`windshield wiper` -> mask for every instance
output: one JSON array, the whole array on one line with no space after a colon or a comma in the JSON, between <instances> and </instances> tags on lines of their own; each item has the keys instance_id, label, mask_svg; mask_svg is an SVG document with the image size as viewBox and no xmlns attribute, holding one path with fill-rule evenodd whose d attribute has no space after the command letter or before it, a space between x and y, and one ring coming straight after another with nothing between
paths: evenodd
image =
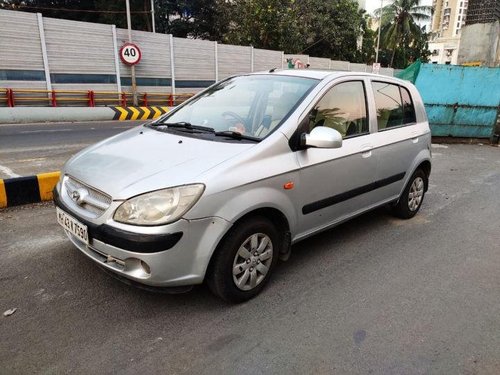
<instances>
[{"instance_id":1,"label":"windshield wiper","mask_svg":"<svg viewBox=\"0 0 500 375\"><path fill-rule=\"evenodd\" d=\"M220 131L213 133L217 136L230 137L228 138L239 139L250 140L256 142L260 142L261 139L256 137L245 135L235 131L231 131L227 130L229 131Z\"/></svg>"},{"instance_id":2,"label":"windshield wiper","mask_svg":"<svg viewBox=\"0 0 500 375\"><path fill-rule=\"evenodd\" d=\"M158 123L153 126L157 127L161 127L165 126L169 128L183 129L187 129L191 132L194 130L196 130L204 132L215 133L215 130L212 128L199 125L194 125L188 122L176 122L174 123Z\"/></svg>"},{"instance_id":3,"label":"windshield wiper","mask_svg":"<svg viewBox=\"0 0 500 375\"><path fill-rule=\"evenodd\" d=\"M194 125L188 122L177 122L175 123L157 123L145 125L154 128L163 128L161 127L172 128L180 131L184 131L189 133L204 132L213 134L217 136L230 138L238 140L248 140L256 142L260 142L261 139L256 137L245 135L238 132L229 130L225 131L217 131L213 128L199 125Z\"/></svg>"}]
</instances>

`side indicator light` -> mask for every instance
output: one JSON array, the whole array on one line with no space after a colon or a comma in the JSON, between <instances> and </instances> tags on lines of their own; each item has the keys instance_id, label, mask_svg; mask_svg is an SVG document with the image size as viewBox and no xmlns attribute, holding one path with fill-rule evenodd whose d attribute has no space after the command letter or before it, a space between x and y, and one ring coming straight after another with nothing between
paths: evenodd
<instances>
[{"instance_id":1,"label":"side indicator light","mask_svg":"<svg viewBox=\"0 0 500 375\"><path fill-rule=\"evenodd\" d=\"M285 190L289 190L294 188L294 183L290 181L286 183L285 183L283 187L284 187Z\"/></svg>"}]
</instances>

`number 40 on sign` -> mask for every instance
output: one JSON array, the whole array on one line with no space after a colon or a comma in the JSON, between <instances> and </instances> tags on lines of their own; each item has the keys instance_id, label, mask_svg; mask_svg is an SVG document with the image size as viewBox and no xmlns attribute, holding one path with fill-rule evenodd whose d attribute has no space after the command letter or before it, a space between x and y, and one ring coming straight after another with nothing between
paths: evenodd
<instances>
[{"instance_id":1,"label":"number 40 on sign","mask_svg":"<svg viewBox=\"0 0 500 375\"><path fill-rule=\"evenodd\" d=\"M132 43L126 43L121 47L120 52L120 57L123 63L129 65L134 65L138 63L141 59L142 55L140 50L138 46Z\"/></svg>"}]
</instances>

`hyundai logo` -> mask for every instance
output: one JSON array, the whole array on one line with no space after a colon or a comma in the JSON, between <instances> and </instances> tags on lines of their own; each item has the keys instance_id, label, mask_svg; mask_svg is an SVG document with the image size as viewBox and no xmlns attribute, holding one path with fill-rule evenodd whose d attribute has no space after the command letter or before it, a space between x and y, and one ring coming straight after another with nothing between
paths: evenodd
<instances>
[{"instance_id":1,"label":"hyundai logo","mask_svg":"<svg viewBox=\"0 0 500 375\"><path fill-rule=\"evenodd\" d=\"M72 192L71 195L72 200L79 205L83 205L81 204L85 202L85 199L88 195L88 191L85 189L77 189Z\"/></svg>"}]
</instances>

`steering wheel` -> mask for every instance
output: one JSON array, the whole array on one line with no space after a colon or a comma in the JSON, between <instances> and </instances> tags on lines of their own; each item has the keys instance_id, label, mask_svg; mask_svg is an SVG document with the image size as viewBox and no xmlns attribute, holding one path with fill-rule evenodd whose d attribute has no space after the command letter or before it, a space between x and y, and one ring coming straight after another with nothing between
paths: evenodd
<instances>
[{"instance_id":1,"label":"steering wheel","mask_svg":"<svg viewBox=\"0 0 500 375\"><path fill-rule=\"evenodd\" d=\"M244 125L246 131L248 127L247 126L246 120L236 113L231 111L225 111L227 112L223 112L222 115L224 117L230 117L233 119L234 123L235 124L240 123Z\"/></svg>"}]
</instances>

